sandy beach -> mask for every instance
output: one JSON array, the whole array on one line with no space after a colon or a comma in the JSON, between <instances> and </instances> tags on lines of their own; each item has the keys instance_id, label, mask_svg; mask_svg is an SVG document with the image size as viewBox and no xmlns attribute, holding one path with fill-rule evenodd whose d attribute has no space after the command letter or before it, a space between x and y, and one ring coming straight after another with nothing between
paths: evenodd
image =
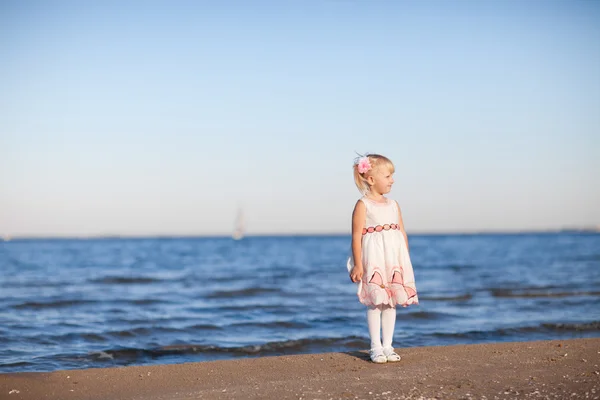
<instances>
[{"instance_id":1,"label":"sandy beach","mask_svg":"<svg viewBox=\"0 0 600 400\"><path fill-rule=\"evenodd\" d=\"M403 358L400 362L377 365L369 362L366 352L296 355L182 364L57 371L50 373L12 373L0 375L0 399L166 399L431 399L600 399L600 338L553 341L521 342L398 349Z\"/></svg>"}]
</instances>

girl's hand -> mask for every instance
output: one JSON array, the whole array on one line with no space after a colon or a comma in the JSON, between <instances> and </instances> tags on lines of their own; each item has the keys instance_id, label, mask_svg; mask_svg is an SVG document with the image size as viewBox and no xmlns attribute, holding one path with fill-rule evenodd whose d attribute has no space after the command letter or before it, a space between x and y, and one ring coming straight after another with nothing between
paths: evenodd
<instances>
[{"instance_id":1,"label":"girl's hand","mask_svg":"<svg viewBox=\"0 0 600 400\"><path fill-rule=\"evenodd\" d=\"M351 271L350 274L350 278L352 281L352 282L356 283L362 280L364 270L363 272L363 270L362 266L354 266Z\"/></svg>"}]
</instances>

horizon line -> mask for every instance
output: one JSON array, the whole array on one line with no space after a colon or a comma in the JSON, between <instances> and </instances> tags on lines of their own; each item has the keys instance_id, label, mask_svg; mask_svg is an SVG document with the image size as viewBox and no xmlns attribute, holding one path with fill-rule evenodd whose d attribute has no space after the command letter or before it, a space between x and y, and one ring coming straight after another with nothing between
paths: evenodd
<instances>
[{"instance_id":1,"label":"horizon line","mask_svg":"<svg viewBox=\"0 0 600 400\"><path fill-rule=\"evenodd\" d=\"M217 234L203 234L201 233L189 234L165 233L159 234L154 234L69 234L39 235L35 234L15 235L4 235L0 237L0 241L8 242L15 240L50 240L54 239L63 240L68 239L75 240L98 239L173 239L184 238L188 239L195 238L232 238L232 235L227 233ZM436 232L432 231L420 231L406 232L410 236L435 236L446 235L450 236L471 235L487 235L502 234L506 235L527 234L575 233L600 233L600 226L593 227L571 228L499 230L472 230L440 231ZM267 232L263 233L246 233L243 238L262 237L298 237L321 236L350 236L351 232Z\"/></svg>"}]
</instances>

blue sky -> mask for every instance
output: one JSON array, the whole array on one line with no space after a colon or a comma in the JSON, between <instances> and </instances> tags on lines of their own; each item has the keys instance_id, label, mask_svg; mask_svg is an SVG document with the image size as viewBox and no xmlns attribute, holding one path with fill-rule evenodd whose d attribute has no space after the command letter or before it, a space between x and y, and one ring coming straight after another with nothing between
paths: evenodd
<instances>
[{"instance_id":1,"label":"blue sky","mask_svg":"<svg viewBox=\"0 0 600 400\"><path fill-rule=\"evenodd\" d=\"M537 230L600 225L600 2L596 1L448 1L158 2L2 1L0 9L0 235L199 235L231 233L238 208L244 209L249 233L349 233L351 210L360 194L353 185L351 167L356 152L379 152L391 158L396 166L396 184L389 196L401 204L408 233Z\"/></svg>"}]
</instances>

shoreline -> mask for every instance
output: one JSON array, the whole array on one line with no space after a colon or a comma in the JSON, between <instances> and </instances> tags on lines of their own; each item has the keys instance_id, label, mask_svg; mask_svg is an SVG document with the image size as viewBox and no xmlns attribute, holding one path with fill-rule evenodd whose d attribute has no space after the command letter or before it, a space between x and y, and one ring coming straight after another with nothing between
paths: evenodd
<instances>
[{"instance_id":1,"label":"shoreline","mask_svg":"<svg viewBox=\"0 0 600 400\"><path fill-rule=\"evenodd\" d=\"M600 338L527 342L510 342L426 347L396 348L402 358L401 362L378 365L370 362L366 351L278 356L174 364L34 372L10 373L0 374L0 399L85 399L89 400L134 399L168 400L181 399L424 399L437 398L441 399L578 398L600 399Z\"/></svg>"},{"instance_id":2,"label":"shoreline","mask_svg":"<svg viewBox=\"0 0 600 400\"><path fill-rule=\"evenodd\" d=\"M165 240L182 239L186 240L193 239L232 239L232 232L222 232L215 234L205 234L199 233L181 234L171 233L127 234L74 234L58 235L14 234L0 236L0 242L23 241L100 240L147 240L152 239ZM594 227L569 228L527 229L486 230L482 229L466 230L428 230L407 232L408 236L453 236L504 235L508 236L519 235L588 234L600 234L600 226ZM263 238L286 237L292 238L315 237L351 237L351 232L335 232L251 232L243 234L245 238Z\"/></svg>"}]
</instances>

